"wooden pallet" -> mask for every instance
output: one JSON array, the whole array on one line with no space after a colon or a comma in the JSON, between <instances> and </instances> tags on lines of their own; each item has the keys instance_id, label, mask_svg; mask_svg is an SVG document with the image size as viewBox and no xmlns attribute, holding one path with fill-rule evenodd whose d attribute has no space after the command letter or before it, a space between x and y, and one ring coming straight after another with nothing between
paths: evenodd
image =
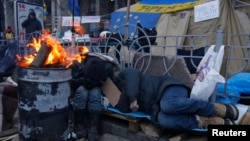
<instances>
[{"instance_id":1,"label":"wooden pallet","mask_svg":"<svg viewBox=\"0 0 250 141\"><path fill-rule=\"evenodd\" d=\"M128 122L128 128L131 132L132 131L136 132L140 130L140 119L129 116L125 116L120 114L109 111L105 111L103 114L107 116L108 116L124 120Z\"/></svg>"}]
</instances>

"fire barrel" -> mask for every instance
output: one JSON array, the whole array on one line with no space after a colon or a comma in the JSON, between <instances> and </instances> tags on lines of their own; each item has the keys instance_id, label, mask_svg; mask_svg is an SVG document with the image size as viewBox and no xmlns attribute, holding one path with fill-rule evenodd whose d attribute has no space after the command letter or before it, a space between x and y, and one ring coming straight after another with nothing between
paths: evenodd
<instances>
[{"instance_id":1,"label":"fire barrel","mask_svg":"<svg viewBox=\"0 0 250 141\"><path fill-rule=\"evenodd\" d=\"M19 129L19 140L32 141L62 141L65 137L68 130L68 99L70 95L70 85L69 81L71 80L71 69L43 68L30 68L18 67L17 73L18 81L19 94L18 95Z\"/></svg>"}]
</instances>

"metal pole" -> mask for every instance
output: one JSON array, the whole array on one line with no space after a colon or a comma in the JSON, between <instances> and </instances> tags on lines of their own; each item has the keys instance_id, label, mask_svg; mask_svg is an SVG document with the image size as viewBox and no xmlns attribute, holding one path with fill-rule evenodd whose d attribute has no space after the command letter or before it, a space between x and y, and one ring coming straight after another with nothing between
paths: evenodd
<instances>
[{"instance_id":1,"label":"metal pole","mask_svg":"<svg viewBox=\"0 0 250 141\"><path fill-rule=\"evenodd\" d=\"M222 29L218 29L217 31L215 47L215 52L218 52L221 46L222 45L223 45L224 31ZM210 102L216 102L216 91L217 85L213 93L210 98Z\"/></svg>"},{"instance_id":2,"label":"metal pole","mask_svg":"<svg viewBox=\"0 0 250 141\"><path fill-rule=\"evenodd\" d=\"M119 0L114 0L114 10L118 9L118 2L117 1Z\"/></svg>"},{"instance_id":3,"label":"metal pole","mask_svg":"<svg viewBox=\"0 0 250 141\"><path fill-rule=\"evenodd\" d=\"M0 5L0 38L2 36L1 33L3 31L5 30L3 29L2 26L3 17L2 19L3 13L2 15L3 11L3 0L0 1L1 2Z\"/></svg>"},{"instance_id":4,"label":"metal pole","mask_svg":"<svg viewBox=\"0 0 250 141\"><path fill-rule=\"evenodd\" d=\"M51 0L51 17L52 25L52 29L53 31L56 26L55 23L55 16L56 18L55 13L55 0Z\"/></svg>"},{"instance_id":5,"label":"metal pole","mask_svg":"<svg viewBox=\"0 0 250 141\"><path fill-rule=\"evenodd\" d=\"M73 5L72 12L72 30L71 28L72 35L72 39L71 44L72 42L72 47L75 47L75 36L74 32L75 34L74 21L74 13L75 15L74 10L75 0L73 0L73 2L72 7ZM76 50L73 51L76 52Z\"/></svg>"},{"instance_id":6,"label":"metal pole","mask_svg":"<svg viewBox=\"0 0 250 141\"><path fill-rule=\"evenodd\" d=\"M3 4L4 14L4 26L5 24L4 29L6 29L9 24L8 23L7 18L10 18L6 15L8 15L7 12L7 1L5 0L3 0Z\"/></svg>"},{"instance_id":7,"label":"metal pole","mask_svg":"<svg viewBox=\"0 0 250 141\"><path fill-rule=\"evenodd\" d=\"M127 8L126 17L125 30L124 37L124 41L125 43L128 38L128 26L129 22L130 8L130 0L127 0Z\"/></svg>"},{"instance_id":8,"label":"metal pole","mask_svg":"<svg viewBox=\"0 0 250 141\"><path fill-rule=\"evenodd\" d=\"M72 7L73 5L72 12L72 25L73 23L72 28L72 35L73 35L75 31L74 26L74 10L75 0L73 0L73 2Z\"/></svg>"},{"instance_id":9,"label":"metal pole","mask_svg":"<svg viewBox=\"0 0 250 141\"><path fill-rule=\"evenodd\" d=\"M218 52L221 45L223 44L224 32L222 29L218 29L216 37L216 44L215 51Z\"/></svg>"},{"instance_id":10,"label":"metal pole","mask_svg":"<svg viewBox=\"0 0 250 141\"><path fill-rule=\"evenodd\" d=\"M95 7L96 5L95 9L95 13L96 15L100 15L100 0L95 0Z\"/></svg>"}]
</instances>

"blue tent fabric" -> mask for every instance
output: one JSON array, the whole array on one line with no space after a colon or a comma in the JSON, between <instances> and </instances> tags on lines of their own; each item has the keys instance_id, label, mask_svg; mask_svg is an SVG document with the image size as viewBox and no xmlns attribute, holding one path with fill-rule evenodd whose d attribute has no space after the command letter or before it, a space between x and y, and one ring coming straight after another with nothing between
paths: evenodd
<instances>
[{"instance_id":1,"label":"blue tent fabric","mask_svg":"<svg viewBox=\"0 0 250 141\"><path fill-rule=\"evenodd\" d=\"M142 112L136 111L137 112L124 113L113 107L114 106L109 105L107 108L107 110L115 113L127 116L138 118L145 118L151 120L150 115L148 115Z\"/></svg>"},{"instance_id":2,"label":"blue tent fabric","mask_svg":"<svg viewBox=\"0 0 250 141\"><path fill-rule=\"evenodd\" d=\"M129 19L129 24L132 25L137 25L138 22L140 22L142 26L150 29L151 28L156 27L156 25L161 15L160 13L146 13L130 12ZM110 31L118 32L122 34L124 34L124 30L125 30L123 25L125 25L126 21L126 11L116 11L111 14L111 16L109 30ZM133 36L139 34L137 33L136 32L136 28L133 26L129 26L128 32L128 36ZM119 26L119 31L114 31L118 28Z\"/></svg>"},{"instance_id":3,"label":"blue tent fabric","mask_svg":"<svg viewBox=\"0 0 250 141\"><path fill-rule=\"evenodd\" d=\"M135 112L126 113L122 112L119 110L115 108L111 105L109 104L107 108L107 111L113 112L117 114L119 114L125 116L129 116L135 118L144 118L149 120L152 121L150 115L146 114L142 112L137 111ZM207 132L207 129L197 128L193 128L195 129L188 130L193 132L200 133Z\"/></svg>"}]
</instances>

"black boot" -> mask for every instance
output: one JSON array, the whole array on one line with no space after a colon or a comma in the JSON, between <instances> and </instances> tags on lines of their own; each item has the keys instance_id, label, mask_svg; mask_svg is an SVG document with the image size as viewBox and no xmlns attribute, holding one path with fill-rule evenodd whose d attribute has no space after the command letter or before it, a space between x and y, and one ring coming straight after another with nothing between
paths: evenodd
<instances>
[{"instance_id":1,"label":"black boot","mask_svg":"<svg viewBox=\"0 0 250 141\"><path fill-rule=\"evenodd\" d=\"M85 120L86 110L75 110L74 113L74 120L75 118L74 125L74 130L76 134L78 139L85 138L87 137L87 132L85 126L85 122L84 122Z\"/></svg>"},{"instance_id":2,"label":"black boot","mask_svg":"<svg viewBox=\"0 0 250 141\"><path fill-rule=\"evenodd\" d=\"M98 141L99 139L99 134L100 118L100 114L101 112L99 111L91 110L89 111L88 122L88 141Z\"/></svg>"},{"instance_id":3,"label":"black boot","mask_svg":"<svg viewBox=\"0 0 250 141\"><path fill-rule=\"evenodd\" d=\"M217 116L227 119L233 120L237 120L239 115L239 111L236 106L232 104L228 104L214 103L216 113L216 117Z\"/></svg>"}]
</instances>

